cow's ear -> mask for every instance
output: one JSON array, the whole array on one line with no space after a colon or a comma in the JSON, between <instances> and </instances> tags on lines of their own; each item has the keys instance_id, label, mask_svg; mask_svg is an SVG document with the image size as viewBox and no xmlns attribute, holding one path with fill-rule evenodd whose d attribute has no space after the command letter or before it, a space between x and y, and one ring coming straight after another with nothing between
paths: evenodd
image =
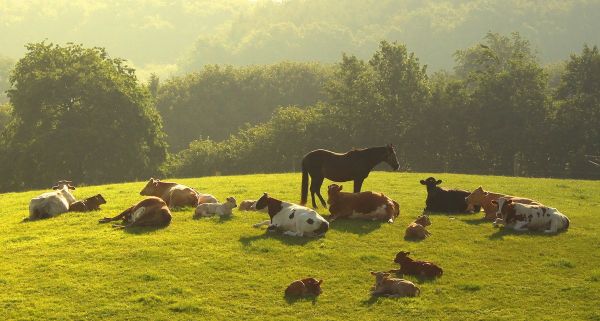
<instances>
[{"instance_id":1,"label":"cow's ear","mask_svg":"<svg viewBox=\"0 0 600 321\"><path fill-rule=\"evenodd\" d=\"M263 197L268 197L268 193L267 192L263 192Z\"/></svg>"},{"instance_id":2,"label":"cow's ear","mask_svg":"<svg viewBox=\"0 0 600 321\"><path fill-rule=\"evenodd\" d=\"M318 281L319 286L320 285L324 282L323 281L322 279Z\"/></svg>"},{"instance_id":3,"label":"cow's ear","mask_svg":"<svg viewBox=\"0 0 600 321\"><path fill-rule=\"evenodd\" d=\"M340 192L343 188L343 185L340 185L339 188Z\"/></svg>"},{"instance_id":4,"label":"cow's ear","mask_svg":"<svg viewBox=\"0 0 600 321\"><path fill-rule=\"evenodd\" d=\"M371 276L372 275L376 275L376 272L372 271L370 271Z\"/></svg>"},{"instance_id":5,"label":"cow's ear","mask_svg":"<svg viewBox=\"0 0 600 321\"><path fill-rule=\"evenodd\" d=\"M424 180L420 180L420 182L422 185L426 185L426 182Z\"/></svg>"},{"instance_id":6,"label":"cow's ear","mask_svg":"<svg viewBox=\"0 0 600 321\"><path fill-rule=\"evenodd\" d=\"M512 202L512 199L509 199L507 200L506 201L507 204L512 204L513 200Z\"/></svg>"},{"instance_id":7,"label":"cow's ear","mask_svg":"<svg viewBox=\"0 0 600 321\"><path fill-rule=\"evenodd\" d=\"M483 190L482 186L480 186L476 189L479 190L483 191Z\"/></svg>"},{"instance_id":8,"label":"cow's ear","mask_svg":"<svg viewBox=\"0 0 600 321\"><path fill-rule=\"evenodd\" d=\"M438 180L436 183L436 185L438 185L442 183L442 180Z\"/></svg>"},{"instance_id":9,"label":"cow's ear","mask_svg":"<svg viewBox=\"0 0 600 321\"><path fill-rule=\"evenodd\" d=\"M485 193L482 195L487 196L489 195L489 192L483 192Z\"/></svg>"},{"instance_id":10,"label":"cow's ear","mask_svg":"<svg viewBox=\"0 0 600 321\"><path fill-rule=\"evenodd\" d=\"M498 205L497 201L496 200L492 200L491 203L491 204Z\"/></svg>"},{"instance_id":11,"label":"cow's ear","mask_svg":"<svg viewBox=\"0 0 600 321\"><path fill-rule=\"evenodd\" d=\"M59 189L58 185L56 185L51 188L54 190L55 190Z\"/></svg>"}]
</instances>

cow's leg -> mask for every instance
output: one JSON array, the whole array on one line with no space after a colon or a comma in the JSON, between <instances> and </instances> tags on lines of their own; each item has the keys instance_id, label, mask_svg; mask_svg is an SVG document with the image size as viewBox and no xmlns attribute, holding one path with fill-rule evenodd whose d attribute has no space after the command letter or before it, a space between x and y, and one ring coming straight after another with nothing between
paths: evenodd
<instances>
[{"instance_id":1,"label":"cow's leg","mask_svg":"<svg viewBox=\"0 0 600 321\"><path fill-rule=\"evenodd\" d=\"M548 229L544 231L545 233L550 234L557 233L558 229L558 221L554 218L551 219L551 220L549 229Z\"/></svg>"},{"instance_id":2,"label":"cow's leg","mask_svg":"<svg viewBox=\"0 0 600 321\"><path fill-rule=\"evenodd\" d=\"M271 222L270 220L266 220L264 221L253 225L253 227L258 228L262 226L266 226L265 225L269 226Z\"/></svg>"},{"instance_id":3,"label":"cow's leg","mask_svg":"<svg viewBox=\"0 0 600 321\"><path fill-rule=\"evenodd\" d=\"M356 178L358 179L354 179L354 193L357 193L361 191L362 186L364 179L365 178Z\"/></svg>"},{"instance_id":4,"label":"cow's leg","mask_svg":"<svg viewBox=\"0 0 600 321\"><path fill-rule=\"evenodd\" d=\"M134 207L135 206L132 206L116 216L111 218L107 217L104 218L99 220L99 223L107 223L113 221L123 220L126 215L131 212Z\"/></svg>"},{"instance_id":5,"label":"cow's leg","mask_svg":"<svg viewBox=\"0 0 600 321\"><path fill-rule=\"evenodd\" d=\"M316 193L320 200L323 206L326 208L326 203L320 193L320 189L322 185L324 178L325 177L320 177L314 176L312 177L311 178L310 189L311 193L311 197L313 208L317 208L317 206L315 200L315 193Z\"/></svg>"},{"instance_id":6,"label":"cow's leg","mask_svg":"<svg viewBox=\"0 0 600 321\"><path fill-rule=\"evenodd\" d=\"M518 222L513 226L513 230L520 232L527 232L528 230L527 226L528 222Z\"/></svg>"}]
</instances>

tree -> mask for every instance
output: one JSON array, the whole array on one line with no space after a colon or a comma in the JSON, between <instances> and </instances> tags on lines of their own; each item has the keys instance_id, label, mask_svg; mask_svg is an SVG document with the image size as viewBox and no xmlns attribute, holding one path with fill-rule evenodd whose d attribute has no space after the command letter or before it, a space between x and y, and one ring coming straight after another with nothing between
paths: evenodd
<instances>
[{"instance_id":1,"label":"tree","mask_svg":"<svg viewBox=\"0 0 600 321\"><path fill-rule=\"evenodd\" d=\"M0 104L0 134L4 129L5 127L9 122L12 116L11 117L11 112L12 108L11 108L10 104L6 103L4 104Z\"/></svg>"},{"instance_id":2,"label":"tree","mask_svg":"<svg viewBox=\"0 0 600 321\"><path fill-rule=\"evenodd\" d=\"M585 155L600 155L600 54L597 46L590 47L585 44L580 55L572 54L567 64L555 96L557 108L556 113L556 127L554 136L555 148L559 149L557 160L561 163L567 163L573 177L587 177L591 174L595 173L594 177L598 177L598 169L592 167L586 162Z\"/></svg>"},{"instance_id":3,"label":"tree","mask_svg":"<svg viewBox=\"0 0 600 321\"><path fill-rule=\"evenodd\" d=\"M10 71L14 65L14 61L8 58L0 56L0 104L6 103L8 100L5 91L9 89L9 77Z\"/></svg>"},{"instance_id":4,"label":"tree","mask_svg":"<svg viewBox=\"0 0 600 321\"><path fill-rule=\"evenodd\" d=\"M13 108L14 118L5 133L6 150L12 161L7 163L2 162L2 188L17 188L47 185L58 179L67 178L79 183L93 183L143 178L155 172L165 159L166 151L160 117L152 105L152 99L147 89L137 83L134 70L126 65L122 59L110 58L104 48L86 48L77 44L62 46L42 42L27 45L27 53L17 63L10 79L13 88L7 92Z\"/></svg>"}]
</instances>

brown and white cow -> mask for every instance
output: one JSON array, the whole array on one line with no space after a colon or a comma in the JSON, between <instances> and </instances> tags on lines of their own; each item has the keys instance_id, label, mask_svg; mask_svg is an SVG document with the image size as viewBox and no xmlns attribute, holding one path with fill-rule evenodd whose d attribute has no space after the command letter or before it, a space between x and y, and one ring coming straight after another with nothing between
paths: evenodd
<instances>
[{"instance_id":1,"label":"brown and white cow","mask_svg":"<svg viewBox=\"0 0 600 321\"><path fill-rule=\"evenodd\" d=\"M115 217L109 218L106 217L100 220L99 223L105 223L122 220L122 224L114 224L113 227L118 228L127 228L136 226L145 227L165 227L170 224L172 217L168 206L163 200L157 197L148 197L124 211Z\"/></svg>"},{"instance_id":2,"label":"brown and white cow","mask_svg":"<svg viewBox=\"0 0 600 321\"><path fill-rule=\"evenodd\" d=\"M370 192L349 193L341 192L344 186L335 184L331 184L328 188L328 199L327 203L330 204L329 210L331 214L329 221L331 222L338 218L351 218L375 220L382 220L393 223L395 217L399 215L400 211L399 204L382 193Z\"/></svg>"},{"instance_id":3,"label":"brown and white cow","mask_svg":"<svg viewBox=\"0 0 600 321\"><path fill-rule=\"evenodd\" d=\"M569 219L555 208L550 208L545 206L521 204L513 202L512 199L507 199L502 197L492 202L498 205L497 218L493 225L496 226L503 223L505 227L509 227L516 231L522 232L530 230L542 230L546 233L555 233L559 231L565 230L569 227L570 223Z\"/></svg>"},{"instance_id":4,"label":"brown and white cow","mask_svg":"<svg viewBox=\"0 0 600 321\"><path fill-rule=\"evenodd\" d=\"M480 206L484 209L485 213L485 219L492 220L496 220L496 214L498 209L496 205L492 201L496 200L501 197L505 198L510 199L515 203L527 204L534 205L543 205L538 202L530 199L497 193L486 191L480 186L465 198L466 201L469 206Z\"/></svg>"},{"instance_id":5,"label":"brown and white cow","mask_svg":"<svg viewBox=\"0 0 600 321\"><path fill-rule=\"evenodd\" d=\"M169 207L197 206L199 195L194 189L184 185L172 182L163 182L158 179L151 178L140 193L140 195L147 196L153 196L161 198Z\"/></svg>"}]
</instances>

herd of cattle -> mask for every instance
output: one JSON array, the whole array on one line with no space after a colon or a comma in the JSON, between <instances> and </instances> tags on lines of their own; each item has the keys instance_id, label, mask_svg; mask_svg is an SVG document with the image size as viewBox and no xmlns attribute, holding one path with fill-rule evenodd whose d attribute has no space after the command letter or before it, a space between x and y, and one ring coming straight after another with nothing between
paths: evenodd
<instances>
[{"instance_id":1,"label":"herd of cattle","mask_svg":"<svg viewBox=\"0 0 600 321\"><path fill-rule=\"evenodd\" d=\"M484 209L486 219L493 221L494 226L503 225L516 231L542 230L546 233L555 233L569 228L569 219L555 208L547 207L532 199L484 191L480 186L471 193L456 189L448 190L439 186L443 181L430 177L419 182L427 188L426 206L423 214L407 226L405 239L424 239L432 234L425 228L431 224L428 212L461 213L474 213ZM346 193L341 185L332 184L328 187L329 221L322 217L314 209L276 199L265 193L257 200L245 200L240 203L240 210L267 212L269 219L254 225L254 227L267 226L269 231L278 231L286 235L299 237L308 236L322 236L328 231L330 223L339 218L377 220L392 223L400 213L400 204L381 193L369 192ZM196 207L193 217L198 218L216 215L229 217L237 205L235 197L228 197L224 203L219 203L215 197L209 194L200 194L190 187L172 182L163 182L152 177L140 193L146 198L115 216L99 219L100 223L122 221L114 228L125 228L140 226L161 228L169 225L172 219L170 208L191 206ZM408 280L391 277L392 274L411 275L427 278L434 278L442 275L442 269L433 263L424 261L415 261L408 257L409 252L399 252L394 260L402 268L385 272L370 272L375 278L375 285L372 289L372 295L403 296L415 296L420 294L420 289ZM82 212L96 210L107 201L99 194L78 202L70 191L75 189L71 181L61 180L53 187L54 191L42 194L30 200L28 221L50 218L66 212ZM286 289L285 294L293 296L320 295L322 280L308 278L295 281Z\"/></svg>"}]
</instances>

